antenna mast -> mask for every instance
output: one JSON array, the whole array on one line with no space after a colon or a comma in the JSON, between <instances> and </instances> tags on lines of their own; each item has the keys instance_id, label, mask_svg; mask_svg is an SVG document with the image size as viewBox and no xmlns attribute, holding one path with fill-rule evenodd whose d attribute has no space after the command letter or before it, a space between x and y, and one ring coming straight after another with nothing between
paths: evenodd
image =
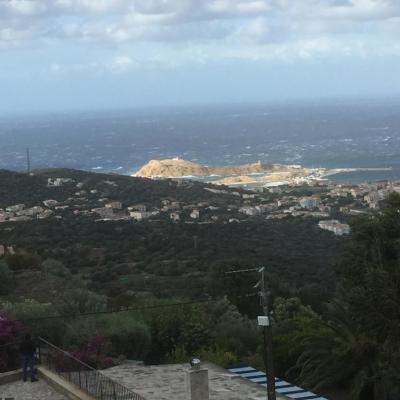
<instances>
[{"instance_id":1,"label":"antenna mast","mask_svg":"<svg viewBox=\"0 0 400 400\"><path fill-rule=\"evenodd\" d=\"M29 148L26 149L27 163L27 173L29 176L31 171L30 156L30 152Z\"/></svg>"}]
</instances>

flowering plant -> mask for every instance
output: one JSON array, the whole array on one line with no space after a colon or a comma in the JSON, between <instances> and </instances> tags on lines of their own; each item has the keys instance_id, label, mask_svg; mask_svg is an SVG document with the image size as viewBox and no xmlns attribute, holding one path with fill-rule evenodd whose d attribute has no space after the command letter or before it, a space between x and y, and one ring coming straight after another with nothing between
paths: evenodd
<instances>
[{"instance_id":1,"label":"flowering plant","mask_svg":"<svg viewBox=\"0 0 400 400\"><path fill-rule=\"evenodd\" d=\"M105 338L101 336L94 336L89 339L87 343L82 350L73 352L70 354L79 360L93 367L98 369L107 368L116 365L111 357L106 356L106 349L108 344Z\"/></svg>"},{"instance_id":2,"label":"flowering plant","mask_svg":"<svg viewBox=\"0 0 400 400\"><path fill-rule=\"evenodd\" d=\"M21 336L24 329L23 325L21 322L14 319L4 312L0 310L0 372L5 371L18 365L18 345L17 341Z\"/></svg>"}]
</instances>

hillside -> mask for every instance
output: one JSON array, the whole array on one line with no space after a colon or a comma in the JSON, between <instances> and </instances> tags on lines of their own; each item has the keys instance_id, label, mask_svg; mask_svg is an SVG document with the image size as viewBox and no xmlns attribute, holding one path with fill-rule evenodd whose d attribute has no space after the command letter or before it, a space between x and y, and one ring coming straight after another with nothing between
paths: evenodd
<instances>
[{"instance_id":1,"label":"hillside","mask_svg":"<svg viewBox=\"0 0 400 400\"><path fill-rule=\"evenodd\" d=\"M13 204L23 203L28 206L32 206L46 199L53 199L61 202L72 196L79 190L75 184L81 182L81 189L85 190L89 201L95 201L100 197L113 199L117 198L123 202L130 202L152 204L156 199L173 198L178 201L189 201L193 199L203 201L222 196L204 191L204 187L210 186L197 182L187 182L183 184L170 180L156 182L150 179L113 174L96 173L69 169L47 169L45 170L36 170L32 176L28 176L24 173L0 170L0 209ZM66 184L59 187L47 187L48 178L68 178L73 179L74 183ZM98 191L96 195L90 194L90 189Z\"/></svg>"},{"instance_id":2,"label":"hillside","mask_svg":"<svg viewBox=\"0 0 400 400\"><path fill-rule=\"evenodd\" d=\"M342 251L343 240L319 229L312 219L291 218L267 220L265 214L254 217L241 213L240 208L265 204L266 210L273 205L273 195L266 193L255 195L240 189L236 190L201 183L168 179L158 180L59 169L35 172L34 177L2 170L0 177L0 213L4 214L0 226L0 244L14 247L18 254L9 260L18 284L14 294L23 293L26 289L25 275L28 281L40 280L40 285L32 286L30 296L46 301L46 282L42 282L41 265L46 259L61 261L72 274L83 279L89 288L109 296L117 301L121 296L130 295L154 294L165 297L198 297L227 290L223 276L218 271L238 266L268 265L271 279L277 292L300 296L308 304L317 305L330 296L335 284L333 269L334 258ZM21 203L27 206L11 220L7 220L6 207ZM48 178L71 179L60 187L48 187ZM43 206L46 199L57 200L56 207ZM39 207L42 218L31 216ZM134 219L137 214L141 215L144 209L143 220ZM19 215L25 215L25 220L17 221ZM246 285L241 290L250 290Z\"/></svg>"}]
</instances>

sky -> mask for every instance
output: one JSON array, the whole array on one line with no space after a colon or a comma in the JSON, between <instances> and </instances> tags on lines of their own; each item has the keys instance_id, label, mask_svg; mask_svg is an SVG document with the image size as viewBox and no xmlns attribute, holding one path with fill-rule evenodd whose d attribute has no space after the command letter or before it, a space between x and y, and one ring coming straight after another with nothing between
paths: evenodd
<instances>
[{"instance_id":1,"label":"sky","mask_svg":"<svg viewBox=\"0 0 400 400\"><path fill-rule=\"evenodd\" d=\"M76 110L205 104L216 104L347 97L387 97L400 96L400 0L0 0L0 114L23 112Z\"/></svg>"}]
</instances>

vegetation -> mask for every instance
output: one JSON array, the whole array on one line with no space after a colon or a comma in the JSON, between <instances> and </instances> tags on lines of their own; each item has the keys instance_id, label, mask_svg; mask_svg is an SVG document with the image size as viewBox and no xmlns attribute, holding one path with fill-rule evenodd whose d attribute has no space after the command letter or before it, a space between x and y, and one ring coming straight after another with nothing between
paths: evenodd
<instances>
[{"instance_id":1,"label":"vegetation","mask_svg":"<svg viewBox=\"0 0 400 400\"><path fill-rule=\"evenodd\" d=\"M27 330L73 351L76 356L95 367L106 367L123 358L140 359L150 363L185 361L195 355L226 366L239 360L263 369L262 339L254 318L260 311L254 285L259 279L257 272L227 275L230 270L266 266L268 284L274 295L274 350L277 375L317 391L345 390L349 400L397 400L400 396L399 352L400 332L400 195L392 195L381 213L352 221L352 237L345 241L315 227L315 222L293 218L269 221L253 219L237 224L174 224L164 219L139 223L120 221L97 223L85 217L42 220L18 224L1 224L0 243L17 249L16 254L9 254L0 261L0 294L1 298L0 345L19 338ZM161 192L177 190L178 195L192 200L208 195L198 183L188 190L164 180L160 183L131 180L126 189L116 176L119 186L108 189L129 203L142 201L150 205L159 200ZM96 180L97 185L103 185L104 177L75 171L75 180ZM186 300L208 300L199 304L175 305ZM44 171L38 178L46 180L49 172ZM12 357L2 349L2 360ZM76 190L66 186L59 190Z\"/></svg>"}]
</instances>

